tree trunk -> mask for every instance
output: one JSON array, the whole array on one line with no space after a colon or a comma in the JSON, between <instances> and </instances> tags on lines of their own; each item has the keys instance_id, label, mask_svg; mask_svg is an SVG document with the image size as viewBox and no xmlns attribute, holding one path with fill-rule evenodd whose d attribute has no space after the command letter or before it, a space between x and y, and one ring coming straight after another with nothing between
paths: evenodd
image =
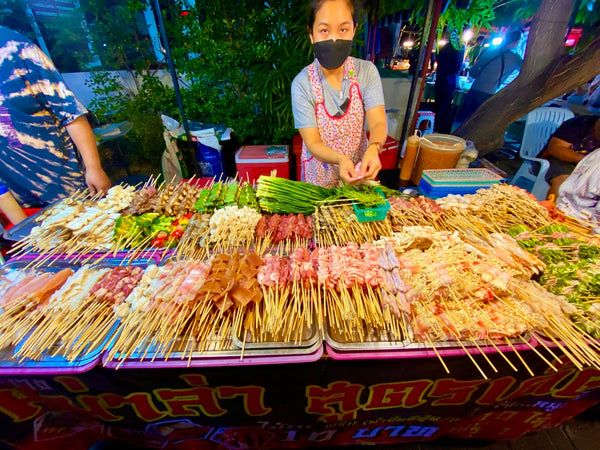
<instances>
[{"instance_id":1,"label":"tree trunk","mask_svg":"<svg viewBox=\"0 0 600 450\"><path fill-rule=\"evenodd\" d=\"M519 76L511 83L488 100L478 109L453 133L473 141L480 153L484 155L501 147L504 141L503 137L507 126L534 109L555 98L585 83L600 72L600 38L595 40L583 50L573 55L565 55L564 37L568 27L568 22L573 5L571 0L543 0L533 20L525 53L525 58Z\"/></svg>"}]
</instances>

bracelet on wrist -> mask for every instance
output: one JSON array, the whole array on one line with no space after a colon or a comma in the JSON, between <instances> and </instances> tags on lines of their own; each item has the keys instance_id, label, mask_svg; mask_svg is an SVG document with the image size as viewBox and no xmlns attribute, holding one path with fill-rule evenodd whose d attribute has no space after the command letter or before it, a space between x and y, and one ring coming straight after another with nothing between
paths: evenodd
<instances>
[{"instance_id":1,"label":"bracelet on wrist","mask_svg":"<svg viewBox=\"0 0 600 450\"><path fill-rule=\"evenodd\" d=\"M379 155L380 154L381 154L383 150L382 145L381 143L377 142L371 142L373 143L369 143L367 148L372 146L376 146Z\"/></svg>"}]
</instances>

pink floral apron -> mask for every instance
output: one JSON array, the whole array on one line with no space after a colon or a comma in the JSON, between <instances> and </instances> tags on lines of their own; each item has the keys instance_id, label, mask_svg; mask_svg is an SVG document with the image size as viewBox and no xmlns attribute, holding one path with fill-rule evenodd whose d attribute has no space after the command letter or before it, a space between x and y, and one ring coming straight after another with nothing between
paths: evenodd
<instances>
[{"instance_id":1,"label":"pink floral apron","mask_svg":"<svg viewBox=\"0 0 600 450\"><path fill-rule=\"evenodd\" d=\"M349 103L346 111L341 117L333 117L327 112L324 101L322 85L320 81L317 61L308 66L309 78L316 101L315 110L318 129L322 142L334 150L347 156L356 164L362 159L367 147L367 139L364 124L365 111L354 67L353 59L349 57L344 64L344 77L349 76L350 86ZM303 141L301 160L303 180L307 182L325 187L335 187L339 185L339 168L335 165L324 163L312 156Z\"/></svg>"}]
</instances>

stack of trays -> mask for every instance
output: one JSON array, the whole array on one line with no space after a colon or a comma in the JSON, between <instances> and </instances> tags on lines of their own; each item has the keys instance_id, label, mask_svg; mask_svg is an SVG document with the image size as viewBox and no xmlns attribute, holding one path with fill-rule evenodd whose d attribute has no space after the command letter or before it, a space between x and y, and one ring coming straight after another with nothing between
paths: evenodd
<instances>
[{"instance_id":1,"label":"stack of trays","mask_svg":"<svg viewBox=\"0 0 600 450\"><path fill-rule=\"evenodd\" d=\"M432 198L437 198L444 197L450 194L462 195L475 193L482 188L488 188L495 184L499 183L504 179L490 170L483 168L474 168L472 169L446 169L424 170L418 187L420 194Z\"/></svg>"},{"instance_id":2,"label":"stack of trays","mask_svg":"<svg viewBox=\"0 0 600 450\"><path fill-rule=\"evenodd\" d=\"M361 342L351 342L339 340L331 330L325 329L326 352L334 360L380 359L422 358L433 357L446 357L464 355L465 353L474 354L502 352L507 353L518 351L525 351L536 346L538 341L531 333L526 333L520 338L511 339L509 344L497 344L493 346L483 341L442 341L438 341L431 343L415 342L408 337L402 340L398 339L394 336L389 336L387 340L384 335L376 340Z\"/></svg>"},{"instance_id":3,"label":"stack of trays","mask_svg":"<svg viewBox=\"0 0 600 450\"><path fill-rule=\"evenodd\" d=\"M60 348L56 347L49 351L43 358L33 360L29 359L21 360L17 359L14 355L20 349L21 344L15 347L11 347L0 351L0 375L44 375L69 374L86 372L94 367L101 361L102 355L102 348L108 341L116 329L117 325L115 324L109 333L105 341L100 345L91 351L85 351L77 358L70 360L63 356L55 354Z\"/></svg>"},{"instance_id":4,"label":"stack of trays","mask_svg":"<svg viewBox=\"0 0 600 450\"><path fill-rule=\"evenodd\" d=\"M16 346L9 346L0 350L0 375L35 375L44 375L86 372L95 366L102 360L102 349L112 338L118 326L118 320L107 334L103 342L98 342L93 349L85 348L74 358L68 358L62 355L60 345L56 345L44 352L42 357L34 359L26 358L20 358L16 355L36 327L34 326L20 341ZM121 258L105 258L94 267L113 267L121 265L132 265L144 267L157 263L157 258L139 258L133 261ZM75 271L82 267L58 256L56 258L46 261L46 265L35 270L54 273L69 267ZM7 275L10 271L27 269L34 264L33 257L24 257L21 259L11 260L0 267L0 276Z\"/></svg>"},{"instance_id":5,"label":"stack of trays","mask_svg":"<svg viewBox=\"0 0 600 450\"><path fill-rule=\"evenodd\" d=\"M108 368L170 368L193 367L211 367L274 364L312 362L319 360L323 353L322 337L314 320L313 325L305 330L300 342L254 342L244 341L242 337L232 333L231 337L225 338L221 341L202 345L194 341L184 348L197 350L182 352L172 352L165 359L165 355L151 349L143 352L134 351L126 359L121 359L119 353L113 358L109 358L109 351L105 352L102 361L103 365Z\"/></svg>"}]
</instances>

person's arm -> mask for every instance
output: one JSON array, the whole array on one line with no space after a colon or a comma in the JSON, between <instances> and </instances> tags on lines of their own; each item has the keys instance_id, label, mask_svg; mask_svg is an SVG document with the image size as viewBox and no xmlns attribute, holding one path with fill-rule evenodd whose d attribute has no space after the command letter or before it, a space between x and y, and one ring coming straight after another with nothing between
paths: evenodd
<instances>
[{"instance_id":1,"label":"person's arm","mask_svg":"<svg viewBox=\"0 0 600 450\"><path fill-rule=\"evenodd\" d=\"M67 87L63 78L49 58L36 46L32 44L27 47L22 60L26 70L25 74L38 100L44 107L50 111L60 124L65 127L81 156L86 170L85 178L89 189L94 194L98 192L107 192L111 184L108 177L102 168L93 131L85 115L88 111Z\"/></svg>"},{"instance_id":2,"label":"person's arm","mask_svg":"<svg viewBox=\"0 0 600 450\"><path fill-rule=\"evenodd\" d=\"M381 163L379 159L379 155L382 151L387 138L387 121L382 83L376 67L372 63L368 62L361 62L361 74L359 78L359 83L362 78L361 92L366 113L365 118L370 132L368 146L361 161L361 170L365 179L374 179L381 168Z\"/></svg>"},{"instance_id":3,"label":"person's arm","mask_svg":"<svg viewBox=\"0 0 600 450\"><path fill-rule=\"evenodd\" d=\"M300 128L299 131L302 138L309 152L318 160L325 163L337 165L338 167L340 178L347 183L350 183L350 178L354 178L358 176L351 159L331 148L322 142L318 129L319 128Z\"/></svg>"},{"instance_id":4,"label":"person's arm","mask_svg":"<svg viewBox=\"0 0 600 450\"><path fill-rule=\"evenodd\" d=\"M73 141L83 160L85 168L85 176L86 182L91 193L103 192L106 193L111 186L110 180L102 168L95 137L92 129L86 117L80 116L66 126L67 132Z\"/></svg>"},{"instance_id":5,"label":"person's arm","mask_svg":"<svg viewBox=\"0 0 600 450\"><path fill-rule=\"evenodd\" d=\"M0 211L2 211L13 225L15 225L28 217L26 215L11 193L7 191L0 194Z\"/></svg>"},{"instance_id":6,"label":"person's arm","mask_svg":"<svg viewBox=\"0 0 600 450\"><path fill-rule=\"evenodd\" d=\"M362 160L361 168L366 179L373 179L378 173L381 168L381 163L379 157L387 137L387 120L384 106L380 105L369 109L366 113L366 117L370 133L368 146Z\"/></svg>"},{"instance_id":7,"label":"person's arm","mask_svg":"<svg viewBox=\"0 0 600 450\"><path fill-rule=\"evenodd\" d=\"M572 144L556 137L552 137L548 144L547 153L551 156L562 161L576 164L583 159L586 155L575 152Z\"/></svg>"}]
</instances>

